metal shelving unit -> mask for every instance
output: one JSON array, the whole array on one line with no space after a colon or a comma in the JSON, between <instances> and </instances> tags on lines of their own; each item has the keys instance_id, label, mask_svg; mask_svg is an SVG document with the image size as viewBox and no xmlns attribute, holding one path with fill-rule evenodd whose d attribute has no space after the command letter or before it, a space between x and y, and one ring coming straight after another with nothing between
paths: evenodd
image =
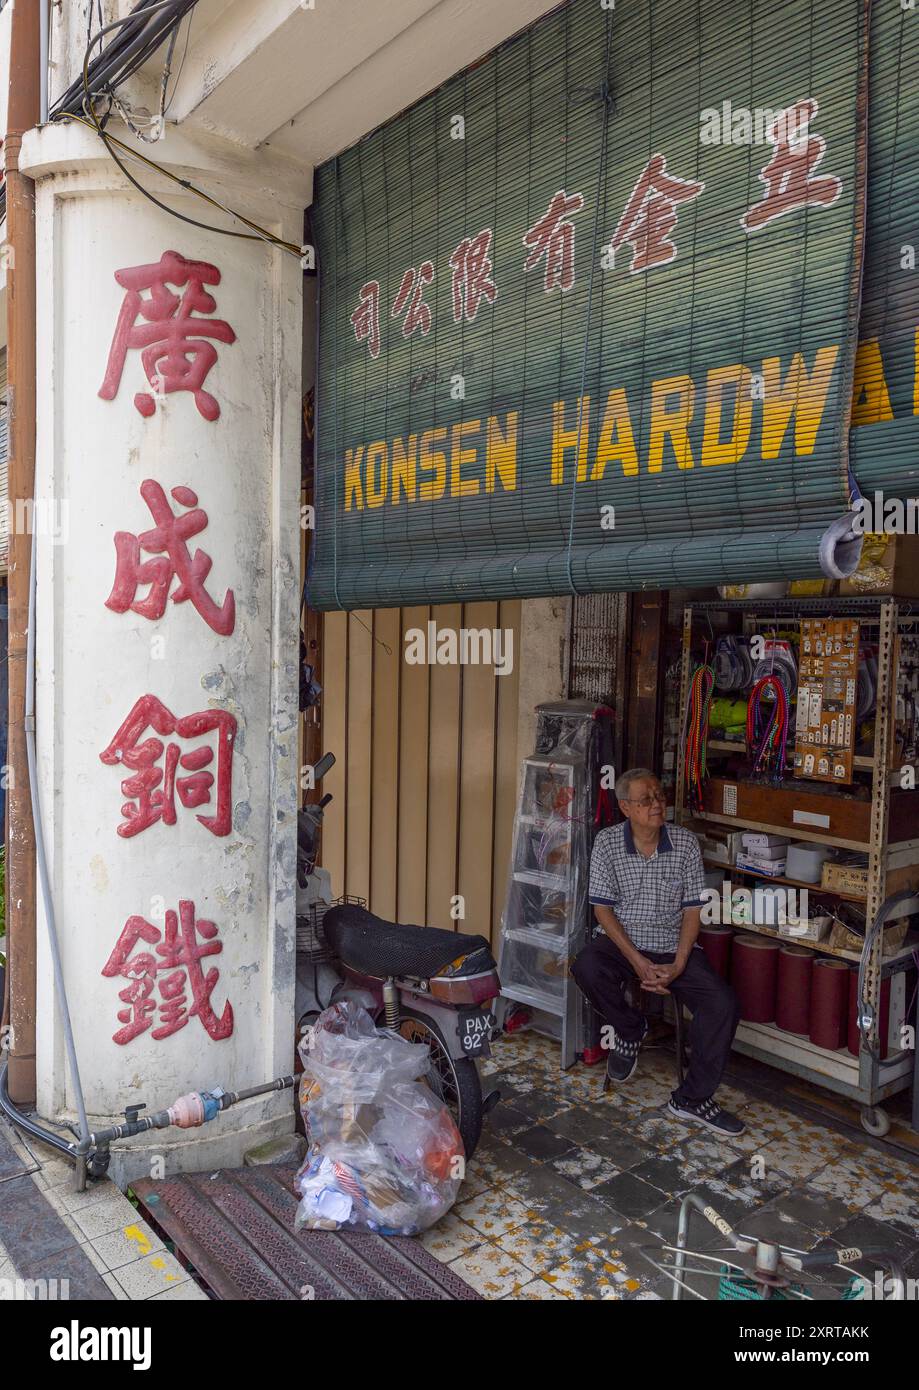
<instances>
[{"instance_id":1,"label":"metal shelving unit","mask_svg":"<svg viewBox=\"0 0 919 1390\"><path fill-rule=\"evenodd\" d=\"M707 810L690 813L684 802L685 748L680 740L674 817L683 824L711 824L767 832L863 852L869 860L866 894L835 893L814 884L802 885L824 897L865 903L867 925L875 921L892 887L916 889L915 912L919 906L919 790L900 793L915 798L915 809L910 811L911 829L903 836L904 816L899 817L900 833L892 843L889 837L894 722L899 634L919 634L919 601L882 596L858 598L747 601L731 600L691 603L684 608L680 708L684 727L693 662L693 647L705 636L699 620L707 622L709 638L714 638L710 620L713 612L738 614L742 631L753 631L757 625L792 626L805 616L852 617L876 631L878 673L873 751L854 760L855 770L871 772L870 803L864 829L855 838L788 821L778 824ZM886 1133L890 1122L878 1102L914 1083L913 1124L919 1128L919 1074L916 1048L894 1051L881 1062L877 1032L882 979L910 968L918 939L913 932L903 948L885 958L881 932L867 944L862 956L819 943L799 942L818 954L839 956L855 963L864 959L864 992L874 1018L868 1032L862 1034L858 1059L844 1050L833 1053L772 1025L741 1023L734 1043L740 1052L824 1086L859 1103L864 1128L875 1135ZM712 740L707 747L712 755L743 751L743 745L729 740ZM807 783L789 776L783 786L800 801L807 799ZM778 936L770 927L745 925L740 930ZM726 874L750 876L735 867L719 864ZM919 1002L915 1022L919 1028Z\"/></svg>"}]
</instances>

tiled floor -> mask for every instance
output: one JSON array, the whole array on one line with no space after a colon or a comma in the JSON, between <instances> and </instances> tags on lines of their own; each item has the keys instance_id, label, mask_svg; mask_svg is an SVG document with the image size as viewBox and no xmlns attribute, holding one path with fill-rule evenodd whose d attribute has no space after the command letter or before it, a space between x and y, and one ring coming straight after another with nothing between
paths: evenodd
<instances>
[{"instance_id":1,"label":"tiled floor","mask_svg":"<svg viewBox=\"0 0 919 1390\"><path fill-rule=\"evenodd\" d=\"M501 1038L488 1065L503 1099L490 1116L457 1204L446 1219L420 1239L488 1299L649 1299L670 1297L671 1281L650 1265L639 1250L675 1240L680 1199L690 1189L701 1195L740 1232L778 1240L804 1251L824 1245L879 1247L896 1253L914 1278L919 1279L919 1165L842 1127L830 1129L727 1084L717 1098L745 1118L747 1133L728 1144L707 1131L670 1120L664 1110L673 1085L672 1060L664 1050L645 1051L632 1081L603 1096L601 1067L559 1072L557 1047L533 1032ZM689 1243L707 1252L724 1243L715 1229L693 1215ZM693 1275L687 1282L708 1296L716 1296L716 1279ZM815 1291L828 1299L839 1292L823 1283ZM823 1277L842 1284L846 1277L836 1270Z\"/></svg>"},{"instance_id":2,"label":"tiled floor","mask_svg":"<svg viewBox=\"0 0 919 1390\"><path fill-rule=\"evenodd\" d=\"M503 1098L490 1116L456 1204L443 1220L419 1239L487 1299L660 1299L670 1297L671 1283L640 1252L675 1240L680 1199L688 1190L698 1193L738 1230L800 1249L855 1245L894 1251L911 1277L919 1280L919 1163L880 1143L863 1140L855 1130L815 1122L728 1084L718 1098L745 1118L747 1133L730 1143L667 1117L665 1107L673 1084L672 1059L664 1050L645 1050L632 1081L603 1096L602 1066L559 1072L557 1047L534 1033L524 1032L497 1041L488 1069ZM68 1279L70 1299L202 1299L206 1296L119 1190L106 1181L81 1194L73 1192L71 1166L37 1143L30 1151L8 1125L0 1119L0 1298L28 1297L28 1280ZM694 1215L689 1244L709 1253L723 1242L715 1229ZM687 1282L712 1297L715 1280L694 1275ZM839 1293L821 1284L822 1297Z\"/></svg>"},{"instance_id":3,"label":"tiled floor","mask_svg":"<svg viewBox=\"0 0 919 1390\"><path fill-rule=\"evenodd\" d=\"M25 1144L5 1120L0 1119L0 1300L48 1296L75 1299L101 1300L204 1299L208 1297L162 1244L129 1201L112 1183L104 1180L80 1194L72 1190L73 1168L41 1143Z\"/></svg>"}]
</instances>

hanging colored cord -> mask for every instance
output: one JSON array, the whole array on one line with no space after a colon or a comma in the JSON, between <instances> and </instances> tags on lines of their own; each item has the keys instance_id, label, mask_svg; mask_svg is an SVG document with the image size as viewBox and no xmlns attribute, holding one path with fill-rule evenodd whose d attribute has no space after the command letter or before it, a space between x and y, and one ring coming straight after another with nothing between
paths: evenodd
<instances>
[{"instance_id":1,"label":"hanging colored cord","mask_svg":"<svg viewBox=\"0 0 919 1390\"><path fill-rule=\"evenodd\" d=\"M703 810L703 785L707 777L707 748L709 732L709 718L714 680L714 672L712 666L704 664L697 667L691 678L685 734L684 761L684 774L687 806L692 813Z\"/></svg>"},{"instance_id":2,"label":"hanging colored cord","mask_svg":"<svg viewBox=\"0 0 919 1390\"><path fill-rule=\"evenodd\" d=\"M771 776L776 781L781 780L785 774L786 752L789 723L789 705L787 692L781 679L775 675L768 675L757 681L752 690L748 701L746 732L747 751L753 766L753 772ZM771 693L771 699L767 701L764 696Z\"/></svg>"}]
</instances>

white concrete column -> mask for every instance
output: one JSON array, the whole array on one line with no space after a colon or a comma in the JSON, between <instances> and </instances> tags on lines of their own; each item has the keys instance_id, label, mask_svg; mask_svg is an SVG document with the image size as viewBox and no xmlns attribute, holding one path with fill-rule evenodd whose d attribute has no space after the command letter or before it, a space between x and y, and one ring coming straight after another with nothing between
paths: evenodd
<instances>
[{"instance_id":1,"label":"white concrete column","mask_svg":"<svg viewBox=\"0 0 919 1390\"><path fill-rule=\"evenodd\" d=\"M301 310L302 271L297 257L258 241L241 240L192 227L158 208L127 184L93 132L73 123L29 133L21 165L37 182L39 415L35 523L37 534L37 720L42 822L90 1127L112 1124L131 1103L159 1110L189 1090L249 1087L292 1070L297 756ZM311 193L308 173L224 144L194 143L175 131L143 151L297 246ZM241 1104L201 1129L159 1131L112 1150L116 1178L173 1170L239 1162L246 1146L293 1128L291 1091ZM58 1120L76 1113L54 994L45 920L39 911L38 1096L40 1112ZM229 226L228 218L156 174L133 163L129 169L161 201L192 219Z\"/></svg>"}]
</instances>

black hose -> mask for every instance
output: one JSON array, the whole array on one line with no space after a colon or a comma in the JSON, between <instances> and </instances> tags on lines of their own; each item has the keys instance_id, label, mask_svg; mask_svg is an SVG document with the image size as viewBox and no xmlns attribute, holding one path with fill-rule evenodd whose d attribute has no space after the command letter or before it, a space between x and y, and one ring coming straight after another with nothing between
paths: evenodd
<instances>
[{"instance_id":1,"label":"black hose","mask_svg":"<svg viewBox=\"0 0 919 1390\"><path fill-rule=\"evenodd\" d=\"M274 1079L274 1081L243 1089L237 1092L232 1092L225 1098L227 1103L220 1108L224 1109L246 1099L275 1090L279 1091L293 1087L295 1083L295 1077L291 1075L286 1075Z\"/></svg>"},{"instance_id":2,"label":"black hose","mask_svg":"<svg viewBox=\"0 0 919 1390\"><path fill-rule=\"evenodd\" d=\"M50 1146L69 1159L76 1161L76 1145L67 1143L58 1135L46 1129L19 1111L9 1096L7 1081L8 1059L4 1057L0 1066L0 1108L14 1126L24 1131L36 1139Z\"/></svg>"}]
</instances>

